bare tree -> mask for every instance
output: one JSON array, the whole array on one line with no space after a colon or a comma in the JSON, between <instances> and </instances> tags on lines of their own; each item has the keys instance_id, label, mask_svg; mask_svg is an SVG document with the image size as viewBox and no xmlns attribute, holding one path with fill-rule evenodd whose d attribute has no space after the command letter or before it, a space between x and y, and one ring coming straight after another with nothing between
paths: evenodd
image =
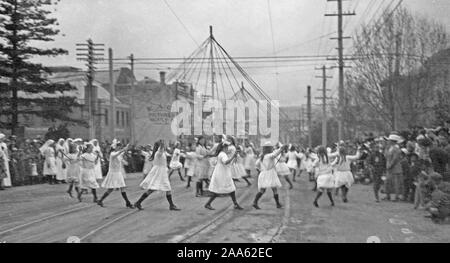
<instances>
[{"instance_id":1,"label":"bare tree","mask_svg":"<svg viewBox=\"0 0 450 263\"><path fill-rule=\"evenodd\" d=\"M347 91L354 100L349 103L363 103L359 105L369 109L361 112L367 116L362 116L358 119L373 121L374 119L383 121L386 125L385 129L394 129L396 118L400 118L409 124L417 122L417 115L428 112L433 108L430 102L433 95L429 91L434 84L432 68L425 65L433 54L447 47L449 42L447 33L444 26L424 16L413 14L406 8L401 8L392 13L386 9L378 24L373 25L363 25L354 37L354 67L346 72Z\"/></svg>"}]
</instances>

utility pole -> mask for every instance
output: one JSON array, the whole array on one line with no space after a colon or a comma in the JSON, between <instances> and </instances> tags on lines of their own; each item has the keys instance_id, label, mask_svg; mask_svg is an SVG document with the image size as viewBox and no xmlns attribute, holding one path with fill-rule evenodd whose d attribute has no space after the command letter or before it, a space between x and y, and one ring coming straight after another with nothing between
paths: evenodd
<instances>
[{"instance_id":1,"label":"utility pole","mask_svg":"<svg viewBox=\"0 0 450 263\"><path fill-rule=\"evenodd\" d=\"M112 48L109 48L109 78L110 98L110 109L111 119L110 117L111 123L111 133L112 137L111 138L111 142L116 136L116 132L115 134L116 128L116 119L115 94L115 89L113 71L113 52ZM110 116L106 116L107 119Z\"/></svg>"},{"instance_id":2,"label":"utility pole","mask_svg":"<svg viewBox=\"0 0 450 263\"><path fill-rule=\"evenodd\" d=\"M318 90L322 92L322 97L316 97L316 99L318 99L322 100L322 105L321 103L322 109L322 144L323 146L327 146L328 142L327 137L327 99L332 99L328 97L327 96L327 91L331 91L329 90L328 90L326 85L327 81L328 78L332 78L331 76L327 76L326 71L327 69L325 65L321 68L316 68L316 70L321 70L322 72L322 76L316 76L316 78L321 78L323 81L323 85L322 90Z\"/></svg>"},{"instance_id":3,"label":"utility pole","mask_svg":"<svg viewBox=\"0 0 450 263\"><path fill-rule=\"evenodd\" d=\"M345 66L343 54L343 39L350 39L350 37L343 37L343 16L349 16L356 15L355 12L348 12L344 13L342 5L343 0L326 0L329 2L337 2L338 8L338 14L325 14L325 16L338 16L338 38L330 38L333 39L338 40L338 57L339 79L339 107L338 130L338 136L339 140L344 140L344 119L346 110L345 109L345 104L344 81L344 70Z\"/></svg>"},{"instance_id":4,"label":"utility pole","mask_svg":"<svg viewBox=\"0 0 450 263\"><path fill-rule=\"evenodd\" d=\"M97 133L96 124L99 122L96 120L96 116L101 116L96 108L98 99L98 94L97 87L93 85L95 74L96 67L95 66L96 62L103 59L104 53L95 53L98 51L104 52L104 48L95 48L100 46L104 46L104 44L98 44L94 43L91 39L87 39L86 43L80 43L75 45L81 48L76 48L76 52L80 51L84 53L77 53L78 60L87 61L86 67L88 67L87 76L87 85L85 89L85 105L88 104L89 120L89 133L90 139L97 138L96 133Z\"/></svg>"},{"instance_id":5,"label":"utility pole","mask_svg":"<svg viewBox=\"0 0 450 263\"><path fill-rule=\"evenodd\" d=\"M129 58L130 58L130 65L132 77L131 82L131 87L130 91L131 101L130 99L131 104L130 111L131 111L130 122L131 140L131 143L134 145L136 143L135 130L135 114L136 116L135 109L135 80L134 67L135 61L134 56L132 53Z\"/></svg>"},{"instance_id":6,"label":"utility pole","mask_svg":"<svg viewBox=\"0 0 450 263\"><path fill-rule=\"evenodd\" d=\"M307 86L307 113L308 131L308 145L310 149L312 146L312 111L311 92L311 86Z\"/></svg>"},{"instance_id":7,"label":"utility pole","mask_svg":"<svg viewBox=\"0 0 450 263\"><path fill-rule=\"evenodd\" d=\"M396 38L395 43L395 49L396 54L394 77L394 85L391 84L392 92L392 96L393 106L392 104L393 112L393 129L397 131L399 129L398 124L398 115L399 111L397 107L398 103L397 102L397 92L396 88L398 88L399 81L400 75L401 60L400 54L402 42L401 31L400 31L402 29L397 29L399 30L396 34L395 37Z\"/></svg>"}]
</instances>

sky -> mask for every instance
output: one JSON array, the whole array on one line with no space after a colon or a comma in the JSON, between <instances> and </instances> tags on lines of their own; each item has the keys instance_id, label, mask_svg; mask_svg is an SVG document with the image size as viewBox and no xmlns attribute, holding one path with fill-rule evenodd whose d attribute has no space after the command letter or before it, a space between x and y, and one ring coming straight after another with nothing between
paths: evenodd
<instances>
[{"instance_id":1,"label":"sky","mask_svg":"<svg viewBox=\"0 0 450 263\"><path fill-rule=\"evenodd\" d=\"M233 57L252 56L275 56L336 55L336 41L328 38L333 37L337 29L337 17L324 17L324 13L334 13L337 8L336 2L329 2L323 0L163 0L61 0L53 14L58 20L61 33L54 43L42 45L66 48L70 55L53 58L41 58L37 60L49 66L74 66L84 68L84 64L76 61L75 43L82 43L91 37L95 43L104 43L106 47L114 49L114 58L124 58L133 53L136 58L169 57L185 57L192 53L209 35L209 25L213 25L215 38ZM270 68L250 68L246 71L272 99L280 100L282 105L300 105L306 102L306 85L313 86L313 96L318 96L322 81L314 77L320 73L315 68L324 65L333 66L333 62L326 61L292 63L296 66L285 67L283 63L271 64ZM344 0L344 10L357 12L355 16L346 17L344 21L346 35L350 35L362 23L377 21L383 7L393 7L400 0ZM450 0L405 0L402 4L413 11L433 18L450 28ZM141 67L136 73L138 80L147 77L158 79L158 70ZM328 81L332 96L336 96L337 74L336 70L328 72L335 77ZM349 48L352 41L346 41L345 46Z\"/></svg>"}]
</instances>

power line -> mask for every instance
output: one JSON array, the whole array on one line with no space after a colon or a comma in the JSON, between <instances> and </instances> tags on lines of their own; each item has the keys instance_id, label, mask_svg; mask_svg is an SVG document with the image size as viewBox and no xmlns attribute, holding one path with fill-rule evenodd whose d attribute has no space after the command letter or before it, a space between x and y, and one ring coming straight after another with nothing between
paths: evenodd
<instances>
[{"instance_id":1,"label":"power line","mask_svg":"<svg viewBox=\"0 0 450 263\"><path fill-rule=\"evenodd\" d=\"M177 19L183 27L190 37L196 44L199 48L200 46L191 33L184 23L182 21L175 12L166 0L163 0L166 5L172 13Z\"/></svg>"}]
</instances>

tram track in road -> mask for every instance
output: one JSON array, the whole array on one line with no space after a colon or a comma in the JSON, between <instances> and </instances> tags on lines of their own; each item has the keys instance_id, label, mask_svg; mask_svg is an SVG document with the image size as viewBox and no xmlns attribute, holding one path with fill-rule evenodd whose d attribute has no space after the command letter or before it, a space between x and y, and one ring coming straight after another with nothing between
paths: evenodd
<instances>
[{"instance_id":1,"label":"tram track in road","mask_svg":"<svg viewBox=\"0 0 450 263\"><path fill-rule=\"evenodd\" d=\"M88 233L84 233L80 235L78 235L80 242L88 240L93 237L101 231L116 223L117 223L126 218L132 215L139 213L140 211L136 209L132 210L127 212L123 214L122 213L116 217L115 217L107 222L100 224L93 229L89 231L84 231ZM149 200L151 202L147 202L146 207L151 207L156 204L158 204L162 201L164 200L165 196L164 194L164 196L160 196L153 199ZM181 192L177 193L177 198L181 198L189 194L193 195L192 194L192 192L190 188L186 189L186 188ZM143 194L143 191L139 192Z\"/></svg>"},{"instance_id":2,"label":"tram track in road","mask_svg":"<svg viewBox=\"0 0 450 263\"><path fill-rule=\"evenodd\" d=\"M233 208L233 204L231 204L217 213L219 214L213 217L213 218L182 234L173 236L168 242L171 243L192 243L202 235L206 234L210 232L226 221L227 219L231 219L235 215L235 211ZM252 188L248 188L245 193L238 197L238 203L242 203L242 202L250 197L253 192Z\"/></svg>"},{"instance_id":3,"label":"tram track in road","mask_svg":"<svg viewBox=\"0 0 450 263\"><path fill-rule=\"evenodd\" d=\"M5 236L15 231L23 230L24 229L52 220L81 211L96 207L99 208L97 204L93 203L81 203L78 202L73 205L75 206L79 206L80 204L84 205L82 207L77 207L68 209L51 214L37 219L10 227L4 229L0 229L0 237ZM105 201L105 205L115 202L123 198L120 196L115 196ZM135 194L142 194L143 190L142 189L138 189L132 192L128 192L128 194L134 197ZM177 184L175 187L182 186L183 182L181 184Z\"/></svg>"},{"instance_id":4,"label":"tram track in road","mask_svg":"<svg viewBox=\"0 0 450 263\"><path fill-rule=\"evenodd\" d=\"M248 215L245 211L241 214L235 212L232 208L233 205L229 205L224 209L220 211L218 215L204 223L180 235L176 235L169 240L169 243L193 243L198 241L201 237L206 235L210 233L216 229L221 225L225 223L229 223L233 220ZM266 234L262 241L262 242L267 243L275 243L280 241L280 237L289 222L290 214L290 198L289 194L290 192L287 188L286 190L284 211L281 223L274 228L268 230ZM242 203L243 200L249 199L254 191L248 189L239 199L239 203Z\"/></svg>"}]
</instances>

